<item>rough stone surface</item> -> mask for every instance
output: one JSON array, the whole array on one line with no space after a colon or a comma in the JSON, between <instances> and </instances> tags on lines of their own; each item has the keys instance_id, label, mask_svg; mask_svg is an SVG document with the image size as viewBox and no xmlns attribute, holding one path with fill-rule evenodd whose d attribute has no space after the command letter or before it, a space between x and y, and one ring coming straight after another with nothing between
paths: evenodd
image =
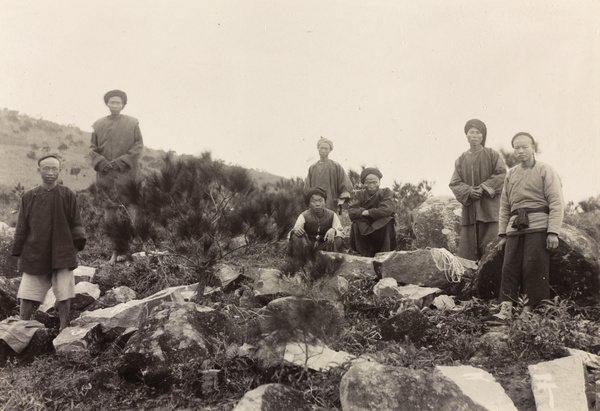
<instances>
[{"instance_id":1,"label":"rough stone surface","mask_svg":"<svg viewBox=\"0 0 600 411\"><path fill-rule=\"evenodd\" d=\"M294 342L289 342L281 347L281 351L283 351L283 360L300 367L305 367L317 371L327 371L332 368L341 366L345 363L355 358L353 355L343 351L335 351L329 348L318 340L314 343Z\"/></svg>"},{"instance_id":2,"label":"rough stone surface","mask_svg":"<svg viewBox=\"0 0 600 411\"><path fill-rule=\"evenodd\" d=\"M382 340L392 340L402 342L407 338L415 344L419 344L425 342L425 332L433 326L425 315L419 309L410 309L401 312L383 322L380 327Z\"/></svg>"},{"instance_id":3,"label":"rough stone surface","mask_svg":"<svg viewBox=\"0 0 600 411\"><path fill-rule=\"evenodd\" d=\"M281 410L308 411L313 410L312 406L304 399L302 392L286 386L282 384L268 384L260 386L253 390L247 392L232 411L283 411Z\"/></svg>"},{"instance_id":4,"label":"rough stone surface","mask_svg":"<svg viewBox=\"0 0 600 411\"><path fill-rule=\"evenodd\" d=\"M193 303L184 303L164 302L152 310L141 322L138 332L129 339L125 351L121 372L124 377L134 380L146 381L157 380L148 384L154 387L157 383L163 389L165 384L169 385L170 375L169 368L177 364L184 364L192 360L201 362L215 351L214 343L223 341L230 337L231 328L228 319L221 313L210 308L199 306Z\"/></svg>"},{"instance_id":5,"label":"rough stone surface","mask_svg":"<svg viewBox=\"0 0 600 411\"><path fill-rule=\"evenodd\" d=\"M566 348L570 355L580 358L584 365L589 368L600 369L600 356L584 351L576 349L570 348Z\"/></svg>"},{"instance_id":6,"label":"rough stone surface","mask_svg":"<svg viewBox=\"0 0 600 411\"><path fill-rule=\"evenodd\" d=\"M463 394L457 385L444 377L439 373L432 373L400 367L388 366L366 361L356 361L342 378L340 385L340 400L344 411L392 410L409 411L420 410L451 411L480 411L485 409Z\"/></svg>"},{"instance_id":7,"label":"rough stone surface","mask_svg":"<svg viewBox=\"0 0 600 411\"><path fill-rule=\"evenodd\" d=\"M387 277L380 280L373 288L373 292L377 297L382 298L391 298L400 300L403 297L398 288L397 281L391 277Z\"/></svg>"},{"instance_id":8,"label":"rough stone surface","mask_svg":"<svg viewBox=\"0 0 600 411\"><path fill-rule=\"evenodd\" d=\"M102 340L102 330L99 323L90 323L83 326L73 326L65 328L53 341L54 348L58 352L91 351L90 352L97 351Z\"/></svg>"},{"instance_id":9,"label":"rough stone surface","mask_svg":"<svg viewBox=\"0 0 600 411\"><path fill-rule=\"evenodd\" d=\"M374 263L375 268L382 278L392 277L400 284L411 284L429 287L437 287L446 290L453 284L447 280L445 272L438 267L432 255L433 250L416 250L414 251L396 251L383 253L379 253L375 256Z\"/></svg>"},{"instance_id":10,"label":"rough stone surface","mask_svg":"<svg viewBox=\"0 0 600 411\"><path fill-rule=\"evenodd\" d=\"M75 279L75 283L83 282L83 281L87 282L91 282L94 278L96 271L96 269L92 267L84 266L78 266L73 272Z\"/></svg>"},{"instance_id":11,"label":"rough stone surface","mask_svg":"<svg viewBox=\"0 0 600 411\"><path fill-rule=\"evenodd\" d=\"M104 296L102 296L95 301L89 306L87 308L89 311L116 306L116 305L130 301L136 299L136 294L133 290L126 286L119 286L107 291Z\"/></svg>"},{"instance_id":12,"label":"rough stone surface","mask_svg":"<svg viewBox=\"0 0 600 411\"><path fill-rule=\"evenodd\" d=\"M419 248L431 247L440 248L445 248L455 254L458 250L458 243L461 225L461 218L462 206L457 200L450 196L435 196L428 199L416 209L413 212L413 220L412 227L416 237L416 246Z\"/></svg>"},{"instance_id":13,"label":"rough stone surface","mask_svg":"<svg viewBox=\"0 0 600 411\"><path fill-rule=\"evenodd\" d=\"M490 373L476 367L461 365L463 366L438 366L435 368L447 378L452 381L459 387L463 394L469 397L475 403L490 411L502 410L503 411L518 411L512 401L501 386Z\"/></svg>"},{"instance_id":14,"label":"rough stone surface","mask_svg":"<svg viewBox=\"0 0 600 411\"><path fill-rule=\"evenodd\" d=\"M257 297L270 298L281 295L296 295L298 296L302 294L299 279L295 277L291 277L283 276L280 270L274 269L260 269L254 282L253 288L254 296Z\"/></svg>"},{"instance_id":15,"label":"rough stone surface","mask_svg":"<svg viewBox=\"0 0 600 411\"><path fill-rule=\"evenodd\" d=\"M373 264L373 258L352 255L340 253L328 252L322 252L323 255L329 258L334 259L340 257L343 259L343 263L340 268L336 272L336 274L349 280L360 279L376 279L377 277Z\"/></svg>"},{"instance_id":16,"label":"rough stone surface","mask_svg":"<svg viewBox=\"0 0 600 411\"><path fill-rule=\"evenodd\" d=\"M531 378L531 385L535 400L537 411L556 410L583 411L588 411L588 403L585 391L585 380L583 363L579 357L571 356L540 363L528 367Z\"/></svg>"},{"instance_id":17,"label":"rough stone surface","mask_svg":"<svg viewBox=\"0 0 600 411\"><path fill-rule=\"evenodd\" d=\"M218 264L215 268L214 274L221 286L224 291L228 291L235 288L239 281L239 280L243 278L235 269L230 266L226 264Z\"/></svg>"},{"instance_id":18,"label":"rough stone surface","mask_svg":"<svg viewBox=\"0 0 600 411\"><path fill-rule=\"evenodd\" d=\"M593 304L600 301L600 266L598 259L600 255L599 246L593 239L583 232L567 224L563 224L560 236L559 247L551 252L550 263L550 285L552 292L565 299L570 299L582 305ZM481 298L488 299L498 298L500 289L502 267L504 252L496 249L499 240L497 239L490 245L494 246L482 257L473 285Z\"/></svg>"},{"instance_id":19,"label":"rough stone surface","mask_svg":"<svg viewBox=\"0 0 600 411\"><path fill-rule=\"evenodd\" d=\"M437 309L442 310L446 310L453 309L456 305L454 300L452 297L445 295L439 295L433 299L432 305L436 307Z\"/></svg>"}]
</instances>

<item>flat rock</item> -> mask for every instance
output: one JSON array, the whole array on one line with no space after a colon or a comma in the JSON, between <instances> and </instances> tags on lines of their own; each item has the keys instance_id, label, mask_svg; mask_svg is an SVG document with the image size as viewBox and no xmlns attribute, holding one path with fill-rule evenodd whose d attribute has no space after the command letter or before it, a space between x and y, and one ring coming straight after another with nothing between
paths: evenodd
<instances>
[{"instance_id":1,"label":"flat rock","mask_svg":"<svg viewBox=\"0 0 600 411\"><path fill-rule=\"evenodd\" d=\"M345 363L352 360L357 357L343 351L335 351L329 348L324 344L318 341L313 344L302 342L288 342L283 348L283 360L295 365L308 368L317 371L325 372L335 367L340 367Z\"/></svg>"},{"instance_id":2,"label":"flat rock","mask_svg":"<svg viewBox=\"0 0 600 411\"><path fill-rule=\"evenodd\" d=\"M53 341L54 348L58 352L93 351L98 348L99 344L102 340L102 330L99 323L89 323L82 326L73 326L65 328Z\"/></svg>"},{"instance_id":3,"label":"flat rock","mask_svg":"<svg viewBox=\"0 0 600 411\"><path fill-rule=\"evenodd\" d=\"M347 254L330 252L320 252L325 256L331 259L339 258L343 258L343 263L340 268L336 272L336 274L345 278L348 280L363 279L374 279L378 278L373 265L374 259L372 258Z\"/></svg>"},{"instance_id":4,"label":"flat rock","mask_svg":"<svg viewBox=\"0 0 600 411\"><path fill-rule=\"evenodd\" d=\"M100 297L89 306L86 308L90 311L110 307L136 299L136 295L135 291L130 288L126 286L119 286L107 291L104 296Z\"/></svg>"},{"instance_id":5,"label":"flat rock","mask_svg":"<svg viewBox=\"0 0 600 411\"><path fill-rule=\"evenodd\" d=\"M570 355L580 358L584 365L589 368L600 369L600 356L581 350L570 348L566 348Z\"/></svg>"},{"instance_id":6,"label":"flat rock","mask_svg":"<svg viewBox=\"0 0 600 411\"><path fill-rule=\"evenodd\" d=\"M232 411L279 411L283 410L296 411L310 411L314 408L305 400L302 392L281 384L266 384L258 387L246 393Z\"/></svg>"},{"instance_id":7,"label":"flat rock","mask_svg":"<svg viewBox=\"0 0 600 411\"><path fill-rule=\"evenodd\" d=\"M92 267L84 266L79 266L72 272L74 273L75 281L76 284L83 281L87 282L91 282L94 278L96 271L96 269Z\"/></svg>"},{"instance_id":8,"label":"flat rock","mask_svg":"<svg viewBox=\"0 0 600 411\"><path fill-rule=\"evenodd\" d=\"M487 410L492 411L500 410L505 411L518 411L512 401L501 386L490 373L478 368L470 366L463 365L461 366L436 366L436 369L440 372L447 378L452 381L459 387L463 394L469 397L475 403Z\"/></svg>"},{"instance_id":9,"label":"flat rock","mask_svg":"<svg viewBox=\"0 0 600 411\"><path fill-rule=\"evenodd\" d=\"M295 295L299 296L303 293L300 291L301 283L299 277L293 277L283 276L280 270L274 269L260 269L254 282L253 287L253 293L255 297L271 297L279 295Z\"/></svg>"},{"instance_id":10,"label":"flat rock","mask_svg":"<svg viewBox=\"0 0 600 411\"><path fill-rule=\"evenodd\" d=\"M445 248L455 254L458 250L458 243L461 226L461 220L462 206L453 196L435 196L429 198L412 212L413 219L412 228L416 238L415 244L419 248L433 247L438 248Z\"/></svg>"},{"instance_id":11,"label":"flat rock","mask_svg":"<svg viewBox=\"0 0 600 411\"><path fill-rule=\"evenodd\" d=\"M585 391L585 380L583 363L579 357L574 356L571 356L527 366L531 377L531 384L534 395L537 411L559 410L578 411L588 411L588 403Z\"/></svg>"},{"instance_id":12,"label":"flat rock","mask_svg":"<svg viewBox=\"0 0 600 411\"><path fill-rule=\"evenodd\" d=\"M380 280L373 288L373 293L379 298L390 298L399 300L403 297L398 288L398 284L396 280L392 277L388 277Z\"/></svg>"},{"instance_id":13,"label":"flat rock","mask_svg":"<svg viewBox=\"0 0 600 411\"><path fill-rule=\"evenodd\" d=\"M466 396L457 385L439 373L432 373L424 371L384 365L374 362L364 360L355 362L342 378L340 385L340 400L344 411L396 410L403 411L425 410L446 411L480 411L485 409Z\"/></svg>"},{"instance_id":14,"label":"flat rock","mask_svg":"<svg viewBox=\"0 0 600 411\"><path fill-rule=\"evenodd\" d=\"M455 308L456 304L453 298L447 295L439 295L433 299L432 305L436 307L437 309L442 310L449 310Z\"/></svg>"}]
</instances>

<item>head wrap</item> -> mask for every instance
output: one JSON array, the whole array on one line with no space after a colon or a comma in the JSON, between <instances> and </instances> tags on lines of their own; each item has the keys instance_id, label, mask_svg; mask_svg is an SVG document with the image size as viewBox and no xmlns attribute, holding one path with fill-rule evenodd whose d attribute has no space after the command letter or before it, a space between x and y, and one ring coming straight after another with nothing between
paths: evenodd
<instances>
[{"instance_id":1,"label":"head wrap","mask_svg":"<svg viewBox=\"0 0 600 411\"><path fill-rule=\"evenodd\" d=\"M313 195L318 195L324 198L324 200L327 200L327 193L323 188L319 187L313 187L306 191L305 196L305 201L307 205L310 203L310 200Z\"/></svg>"},{"instance_id":2,"label":"head wrap","mask_svg":"<svg viewBox=\"0 0 600 411\"><path fill-rule=\"evenodd\" d=\"M522 136L526 136L530 138L532 142L532 144L534 147L536 143L532 135L526 132L519 132L512 138L511 143L511 145L514 149L514 141L517 137Z\"/></svg>"},{"instance_id":3,"label":"head wrap","mask_svg":"<svg viewBox=\"0 0 600 411\"><path fill-rule=\"evenodd\" d=\"M369 167L371 168L366 168L361 172L360 179L361 183L364 184L365 180L368 175L374 175L378 177L380 180L383 176L382 173L377 168Z\"/></svg>"},{"instance_id":4,"label":"head wrap","mask_svg":"<svg viewBox=\"0 0 600 411\"><path fill-rule=\"evenodd\" d=\"M333 144L331 140L323 137L320 137L320 138L317 144L317 149L322 143L326 143L329 144L330 148L330 150L333 150Z\"/></svg>"},{"instance_id":5,"label":"head wrap","mask_svg":"<svg viewBox=\"0 0 600 411\"><path fill-rule=\"evenodd\" d=\"M54 158L58 160L60 164L60 162L61 162L57 155L53 154L49 154L42 157L38 160L38 166L40 166L42 161L48 158Z\"/></svg>"},{"instance_id":6,"label":"head wrap","mask_svg":"<svg viewBox=\"0 0 600 411\"><path fill-rule=\"evenodd\" d=\"M480 131L483 137L481 145L484 146L486 141L487 131L486 125L481 121L477 119L471 119L465 124L464 129L466 135L471 128L475 128Z\"/></svg>"},{"instance_id":7,"label":"head wrap","mask_svg":"<svg viewBox=\"0 0 600 411\"><path fill-rule=\"evenodd\" d=\"M111 90L104 95L104 100L105 104L107 104L110 98L116 96L117 96L121 97L124 107L127 103L127 97L126 93L120 90Z\"/></svg>"}]
</instances>

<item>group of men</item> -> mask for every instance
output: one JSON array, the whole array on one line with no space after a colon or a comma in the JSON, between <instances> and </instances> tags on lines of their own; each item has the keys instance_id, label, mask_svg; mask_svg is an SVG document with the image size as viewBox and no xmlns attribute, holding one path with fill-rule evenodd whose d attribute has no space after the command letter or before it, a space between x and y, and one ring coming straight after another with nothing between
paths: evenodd
<instances>
[{"instance_id":1,"label":"group of men","mask_svg":"<svg viewBox=\"0 0 600 411\"><path fill-rule=\"evenodd\" d=\"M20 319L30 320L37 305L41 304L51 286L56 297L56 308L59 315L61 331L69 325L70 302L74 295L74 279L73 270L78 266L76 253L85 247L86 239L75 194L68 188L57 182L61 169L61 161L57 155L46 155L38 160L38 172L43 180L41 185L25 193L22 197L13 246L11 253L18 258L18 269L23 273L17 297L20 302ZM94 169L97 173L97 183L100 189L109 190L119 183L137 176L139 159L143 150L143 142L138 122L135 118L120 114L127 103L127 94L119 90L112 90L104 95L104 101L111 114L96 121L93 125L90 155ZM106 202L105 219L114 218L115 209ZM110 262L114 263L120 257L114 244Z\"/></svg>"},{"instance_id":2,"label":"group of men","mask_svg":"<svg viewBox=\"0 0 600 411\"><path fill-rule=\"evenodd\" d=\"M507 172L502 155L486 146L487 127L479 119L468 121L464 129L470 148L457 159L450 185L457 199L463 206L458 256L474 260L480 259L490 241L500 236L499 247L505 247L501 289L501 309L497 316L501 319L509 318L520 293L527 296L524 312L529 312L543 300L549 298L549 250L556 248L563 215L563 203L560 179L552 167L535 159L535 140L530 134L522 132L513 136L512 145L519 164ZM74 192L57 183L62 164L58 156L48 155L39 159L37 168L43 183L23 195L11 254L19 257L18 268L23 273L18 293L21 319L28 320L51 286L56 297L61 330L69 325L70 299L74 297L74 270L77 266L77 253L85 247L86 239ZM380 188L381 171L376 168L365 168L360 175L361 189L353 192L352 183L342 166L328 157L334 146L331 140L322 137L317 143L320 160L310 166L305 183L305 198L308 209L299 216L290 236L290 252L297 255L305 254L307 249L341 251L343 230L339 217L344 203L349 200L348 214L352 224L349 241L351 249L365 257L396 249L393 192L388 188ZM117 89L104 94L104 101L111 114L93 123L90 155L100 188L109 190L123 181L137 177L139 159L144 149L138 119L120 114L127 103L127 94ZM115 218L115 209L106 202L105 219ZM110 263L123 259L114 245Z\"/></svg>"}]
</instances>

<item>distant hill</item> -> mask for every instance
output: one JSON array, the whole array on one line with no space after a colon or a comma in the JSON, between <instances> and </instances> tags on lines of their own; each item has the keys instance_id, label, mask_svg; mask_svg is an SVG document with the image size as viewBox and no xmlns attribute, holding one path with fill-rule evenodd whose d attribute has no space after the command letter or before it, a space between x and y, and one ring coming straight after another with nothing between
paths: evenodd
<instances>
[{"instance_id":1,"label":"distant hill","mask_svg":"<svg viewBox=\"0 0 600 411\"><path fill-rule=\"evenodd\" d=\"M73 125L60 125L47 120L33 118L14 110L5 109L0 110L0 191L13 188L18 184L23 185L26 190L40 184L40 178L36 171L38 158L48 153L58 154L62 158L63 169L60 176L66 186L75 190L81 190L86 188L95 181L95 172L91 166L89 155L89 148L91 133L85 132ZM166 152L145 147L141 160L142 170L149 170L159 168ZM267 172L249 169L250 176L258 186L275 183L283 178Z\"/></svg>"}]
</instances>

